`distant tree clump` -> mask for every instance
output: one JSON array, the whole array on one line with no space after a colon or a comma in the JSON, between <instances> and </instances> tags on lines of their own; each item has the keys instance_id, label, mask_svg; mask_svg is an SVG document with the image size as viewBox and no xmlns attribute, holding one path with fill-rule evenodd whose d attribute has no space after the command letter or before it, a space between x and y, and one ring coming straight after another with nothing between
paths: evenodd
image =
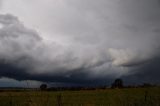
<instances>
[{"instance_id":1,"label":"distant tree clump","mask_svg":"<svg viewBox=\"0 0 160 106\"><path fill-rule=\"evenodd\" d=\"M116 79L112 85L111 87L114 88L123 88L123 83L122 79Z\"/></svg>"},{"instance_id":2,"label":"distant tree clump","mask_svg":"<svg viewBox=\"0 0 160 106\"><path fill-rule=\"evenodd\" d=\"M149 83L145 83L140 87L152 87L155 86Z\"/></svg>"},{"instance_id":3,"label":"distant tree clump","mask_svg":"<svg viewBox=\"0 0 160 106\"><path fill-rule=\"evenodd\" d=\"M40 87L41 90L46 90L47 88L47 84L41 84Z\"/></svg>"}]
</instances>

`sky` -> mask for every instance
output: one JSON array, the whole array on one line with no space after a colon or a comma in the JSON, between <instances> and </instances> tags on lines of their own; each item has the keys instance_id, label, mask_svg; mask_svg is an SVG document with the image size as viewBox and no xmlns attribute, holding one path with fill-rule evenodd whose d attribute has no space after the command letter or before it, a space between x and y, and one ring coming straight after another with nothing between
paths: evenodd
<instances>
[{"instance_id":1,"label":"sky","mask_svg":"<svg viewBox=\"0 0 160 106\"><path fill-rule=\"evenodd\" d=\"M124 82L130 84L149 83L160 84L160 42L159 44L160 36L160 0L90 0L16 0L0 0L0 78L0 86L23 86L28 81L34 85L32 86L38 86L40 82L55 83L61 83L65 85L70 84L83 85L110 84L115 78L122 78Z\"/></svg>"}]
</instances>

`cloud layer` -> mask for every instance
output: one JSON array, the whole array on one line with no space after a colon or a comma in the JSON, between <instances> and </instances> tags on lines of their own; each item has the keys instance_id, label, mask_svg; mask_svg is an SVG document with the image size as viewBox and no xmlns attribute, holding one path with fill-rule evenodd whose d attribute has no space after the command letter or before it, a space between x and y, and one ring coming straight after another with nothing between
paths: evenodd
<instances>
[{"instance_id":1,"label":"cloud layer","mask_svg":"<svg viewBox=\"0 0 160 106\"><path fill-rule=\"evenodd\" d=\"M108 0L93 1L89 0L86 1L74 0L67 1L63 0L54 1L56 0L39 1L35 0L31 1L24 0L24 1L17 0L12 1L6 0L3 5L1 10L2 14L0 16L0 77L9 77L21 80L31 79L32 80L66 82L83 82L94 80L101 80L109 78L125 77L130 76L139 76L140 72L147 75L152 72L145 68L154 66L156 67L152 77L146 77L154 80L154 74L159 74L159 69L158 65L160 49L160 44L158 43L160 39L160 6L158 0L142 0L138 1L132 0L116 0L112 1ZM19 5L15 8L15 1ZM156 82L159 80L156 76Z\"/></svg>"}]
</instances>

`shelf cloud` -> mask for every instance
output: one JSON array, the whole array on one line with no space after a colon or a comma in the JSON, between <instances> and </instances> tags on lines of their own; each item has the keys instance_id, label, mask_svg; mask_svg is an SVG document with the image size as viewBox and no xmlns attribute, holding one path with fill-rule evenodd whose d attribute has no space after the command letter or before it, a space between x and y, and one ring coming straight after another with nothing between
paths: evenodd
<instances>
[{"instance_id":1,"label":"shelf cloud","mask_svg":"<svg viewBox=\"0 0 160 106\"><path fill-rule=\"evenodd\" d=\"M116 0L112 1L108 0L102 0L96 1L88 0L84 1L78 0L50 0L42 1L34 0L30 1L26 0L15 0L12 1L8 0L2 1L0 3L0 73L0 77L4 77L13 78L17 80L33 80L51 82L65 82L76 83L97 82L102 82L102 80L112 79L120 77L130 79L130 82L136 82L140 79L142 83L146 81L156 83L160 82L158 75L160 75L159 67L160 39L160 7L159 0ZM144 76L144 79L141 77Z\"/></svg>"}]
</instances>

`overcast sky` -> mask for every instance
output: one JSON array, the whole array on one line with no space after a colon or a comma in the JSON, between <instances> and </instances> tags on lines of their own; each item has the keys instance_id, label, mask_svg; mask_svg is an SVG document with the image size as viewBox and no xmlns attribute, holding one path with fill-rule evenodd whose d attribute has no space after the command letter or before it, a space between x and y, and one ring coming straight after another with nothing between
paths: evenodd
<instances>
[{"instance_id":1,"label":"overcast sky","mask_svg":"<svg viewBox=\"0 0 160 106\"><path fill-rule=\"evenodd\" d=\"M82 0L0 0L0 78L0 85L5 86L7 85L5 81L17 82L12 86L19 85L19 83L25 83L18 81L31 80L35 80L34 83L39 81L59 83L90 84L101 84L108 83L116 78L123 78L128 83L134 84L147 82L152 83L160 83L160 42L159 44L160 36L160 0Z\"/></svg>"}]
</instances>

